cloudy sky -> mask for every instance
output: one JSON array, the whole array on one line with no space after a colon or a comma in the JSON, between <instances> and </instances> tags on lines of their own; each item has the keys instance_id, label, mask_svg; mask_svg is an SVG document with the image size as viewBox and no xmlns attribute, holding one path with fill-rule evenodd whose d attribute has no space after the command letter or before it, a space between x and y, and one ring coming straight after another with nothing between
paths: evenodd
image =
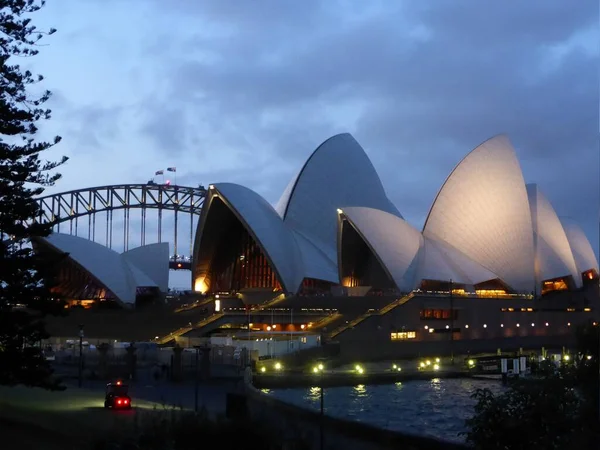
<instances>
[{"instance_id":1,"label":"cloudy sky","mask_svg":"<svg viewBox=\"0 0 600 450\"><path fill-rule=\"evenodd\" d=\"M43 11L34 15L37 26L58 28L58 32L45 40L39 56L27 62L46 77L45 86L53 91L53 119L42 127L43 134L60 134L64 139L47 157L70 156L70 162L61 169L64 177L49 193L97 185L146 182L157 170L176 165L178 184L193 186L226 180L250 186L274 204L285 186L316 146L334 133L351 132L369 154L391 198L409 222L421 227L435 194L452 169L468 151L495 134L507 133L516 147L527 182L537 182L561 215L571 217L582 225L596 250L598 246L599 182L599 13L597 0L548 0L509 1L447 0L416 1L286 0L49 0Z\"/></svg>"}]
</instances>

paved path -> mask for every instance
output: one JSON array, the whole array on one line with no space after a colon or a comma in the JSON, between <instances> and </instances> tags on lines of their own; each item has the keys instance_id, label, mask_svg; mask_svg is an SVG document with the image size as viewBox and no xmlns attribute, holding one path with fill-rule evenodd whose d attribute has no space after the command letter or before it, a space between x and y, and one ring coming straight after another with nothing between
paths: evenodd
<instances>
[{"instance_id":1,"label":"paved path","mask_svg":"<svg viewBox=\"0 0 600 450\"><path fill-rule=\"evenodd\" d=\"M92 437L105 436L120 431L131 430L134 425L150 420L163 411L175 408L194 409L195 388L193 384L171 385L164 382L156 385L137 383L132 384L130 391L133 409L128 411L120 411L106 410L103 405L104 399L105 383L85 381L83 388L78 388L75 382L69 382L65 391L51 392L40 389L21 387L0 387L0 432L12 429L11 423L34 426L38 431L34 434L58 433L70 436L70 440L62 449L79 448ZM226 393L235 389L235 383L200 385L198 390L199 406L204 406L210 415L214 417L225 412ZM11 431L13 437L20 433ZM28 448L25 440L22 448ZM29 448L37 448L32 443Z\"/></svg>"},{"instance_id":2,"label":"paved path","mask_svg":"<svg viewBox=\"0 0 600 450\"><path fill-rule=\"evenodd\" d=\"M195 385L191 383L174 384L166 382L153 383L141 381L130 383L130 395L132 399L132 404L136 405L142 402L150 402L154 406L170 408L174 407L193 410L195 406ZM202 382L198 386L198 402L200 408L204 407L212 416L225 413L226 394L235 390L239 384L235 382L212 382L208 384ZM103 398L106 382L99 382L85 381L84 388L90 391L97 392L99 397ZM68 382L69 390L77 389L76 383Z\"/></svg>"}]
</instances>

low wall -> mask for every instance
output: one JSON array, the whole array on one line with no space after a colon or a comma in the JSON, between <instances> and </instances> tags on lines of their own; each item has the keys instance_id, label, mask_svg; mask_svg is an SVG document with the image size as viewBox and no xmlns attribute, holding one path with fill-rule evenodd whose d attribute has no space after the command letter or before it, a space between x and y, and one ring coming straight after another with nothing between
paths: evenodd
<instances>
[{"instance_id":1,"label":"low wall","mask_svg":"<svg viewBox=\"0 0 600 450\"><path fill-rule=\"evenodd\" d=\"M309 448L320 449L321 433L321 426L323 431L323 450L376 450L391 449L414 450L465 450L470 448L463 444L445 442L435 439L386 430L359 422L345 420L322 415L316 412L287 403L264 394L247 384L246 393L247 410L251 418L262 423L269 423L270 427L280 430L286 443L304 442L309 444Z\"/></svg>"},{"instance_id":2,"label":"low wall","mask_svg":"<svg viewBox=\"0 0 600 450\"><path fill-rule=\"evenodd\" d=\"M542 346L548 349L560 349L564 346L571 347L576 343L573 335L555 336L539 336L466 340L455 340L451 343L449 339L434 341L396 341L369 339L367 335L349 333L339 338L340 349L339 364L351 362L358 360L362 362L384 360L415 358L431 356L449 356L452 350L455 355L464 354L496 353L498 347L503 352L511 352L518 351L521 347L524 351L531 350L541 350Z\"/></svg>"},{"instance_id":3,"label":"low wall","mask_svg":"<svg viewBox=\"0 0 600 450\"><path fill-rule=\"evenodd\" d=\"M338 356L340 351L340 347L338 343L333 343L307 348L302 350L272 358L272 360L280 362L288 369L301 369L319 359L324 358L333 358ZM268 359L264 359L261 361L269 361Z\"/></svg>"},{"instance_id":4,"label":"low wall","mask_svg":"<svg viewBox=\"0 0 600 450\"><path fill-rule=\"evenodd\" d=\"M280 389L302 387L322 386L327 387L354 386L358 384L366 384L370 385L383 384L392 384L398 382L403 382L421 380L430 380L436 378L463 378L471 376L468 372L461 370L446 370L437 372L429 371L380 372L359 374L346 372L334 373L327 373L320 376L310 373L274 373L264 374L258 373L253 376L253 385L258 388Z\"/></svg>"}]
</instances>

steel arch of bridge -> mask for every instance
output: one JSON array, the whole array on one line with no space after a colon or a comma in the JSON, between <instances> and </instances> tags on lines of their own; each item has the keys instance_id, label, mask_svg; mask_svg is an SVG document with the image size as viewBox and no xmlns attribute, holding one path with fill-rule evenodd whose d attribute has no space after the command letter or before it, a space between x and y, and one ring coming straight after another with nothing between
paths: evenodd
<instances>
[{"instance_id":1,"label":"steel arch of bridge","mask_svg":"<svg viewBox=\"0 0 600 450\"><path fill-rule=\"evenodd\" d=\"M200 185L198 188L173 185L159 184L124 184L88 188L64 192L41 197L37 199L40 209L40 214L37 220L43 223L50 223L60 231L60 223L70 222L70 234L77 233L78 219L88 216L88 239L95 240L95 234L96 214L106 212L106 241L108 246L112 248L112 219L114 211L123 210L124 228L124 248L129 249L129 210L134 209L140 209L142 218L141 223L141 245L145 245L146 209L158 210L158 243L162 238L162 211L173 211L175 219L175 231L174 254L177 255L177 225L178 213L200 216L206 193L206 189ZM193 220L190 219L190 248L193 244Z\"/></svg>"}]
</instances>

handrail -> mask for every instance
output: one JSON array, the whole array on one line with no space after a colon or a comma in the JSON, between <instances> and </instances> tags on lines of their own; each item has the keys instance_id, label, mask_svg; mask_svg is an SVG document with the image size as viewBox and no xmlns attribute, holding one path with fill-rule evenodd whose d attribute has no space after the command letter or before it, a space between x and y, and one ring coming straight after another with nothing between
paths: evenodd
<instances>
[{"instance_id":1,"label":"handrail","mask_svg":"<svg viewBox=\"0 0 600 450\"><path fill-rule=\"evenodd\" d=\"M395 308L404 304L408 301L415 296L414 292L410 292L410 293L406 295L395 300L382 308L378 310L370 310L364 313L348 323L341 326L337 328L332 332L330 334L330 338L333 338L337 336L348 329L354 327L369 317L376 315L384 315L388 313Z\"/></svg>"},{"instance_id":2,"label":"handrail","mask_svg":"<svg viewBox=\"0 0 600 450\"><path fill-rule=\"evenodd\" d=\"M180 328L157 340L157 344L164 344L175 338L179 337L196 328L200 328L205 326L225 316L225 313L216 313L198 322L193 326L188 326Z\"/></svg>"}]
</instances>

